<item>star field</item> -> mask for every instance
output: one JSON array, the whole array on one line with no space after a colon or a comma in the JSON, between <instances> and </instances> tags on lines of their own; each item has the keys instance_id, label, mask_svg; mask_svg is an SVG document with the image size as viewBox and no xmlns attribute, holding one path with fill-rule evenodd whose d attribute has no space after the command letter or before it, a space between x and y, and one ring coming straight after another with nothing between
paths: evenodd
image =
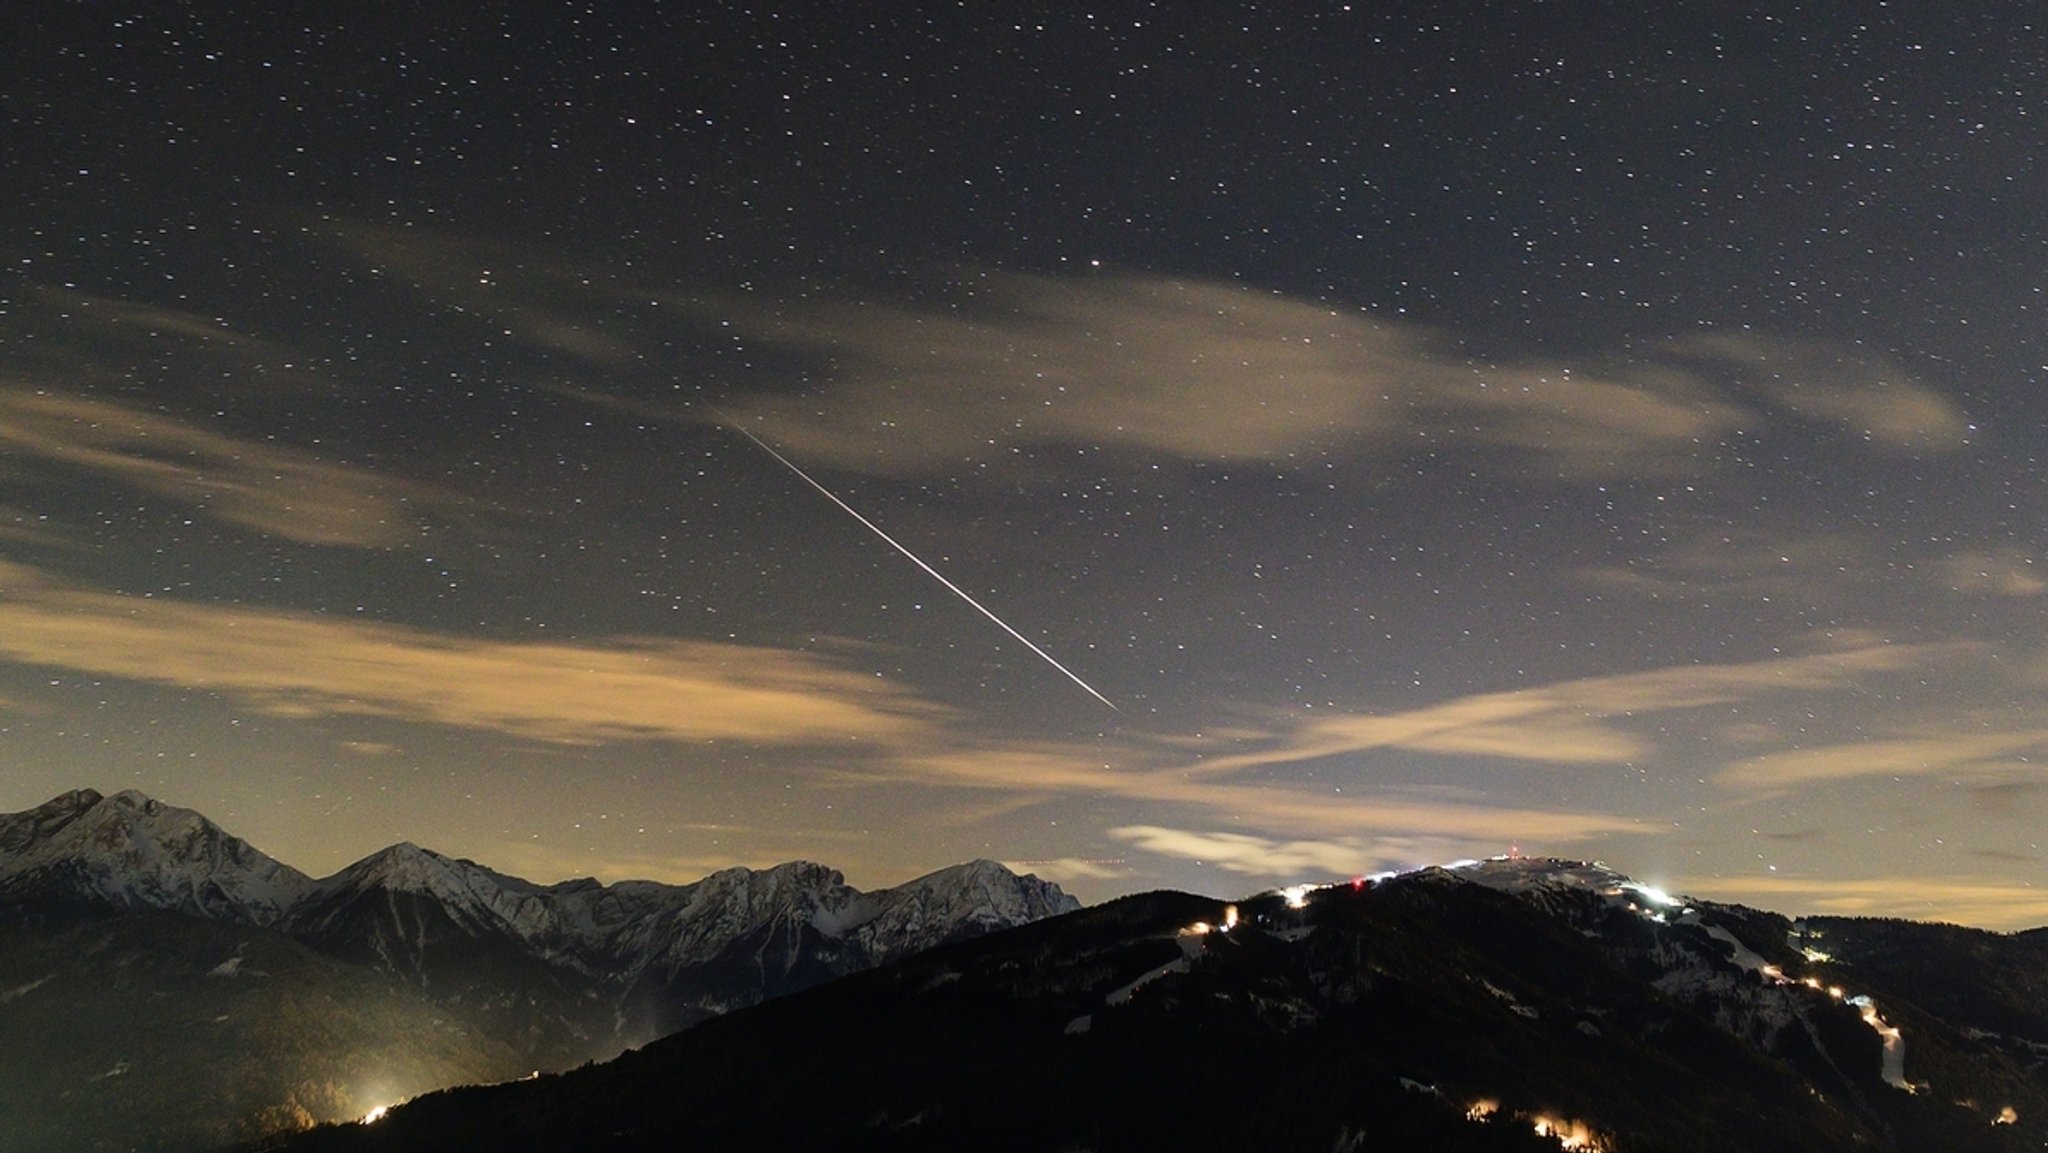
<instances>
[{"instance_id":1,"label":"star field","mask_svg":"<svg viewBox=\"0 0 2048 1153\"><path fill-rule=\"evenodd\" d=\"M378 18L320 11L42 5L0 24L0 810L25 809L71 787L143 788L316 873L403 839L530 876L687 879L726 865L817 858L875 885L973 856L1013 861L1091 898L1165 885L1218 893L1509 850L1598 858L1668 887L1791 911L1891 913L2005 927L2048 923L2041 841L2048 650L2044 561L2048 59L2029 8L1690 4L1619 5L585 6ZM776 452L1116 705L1106 708L776 461Z\"/></svg>"}]
</instances>

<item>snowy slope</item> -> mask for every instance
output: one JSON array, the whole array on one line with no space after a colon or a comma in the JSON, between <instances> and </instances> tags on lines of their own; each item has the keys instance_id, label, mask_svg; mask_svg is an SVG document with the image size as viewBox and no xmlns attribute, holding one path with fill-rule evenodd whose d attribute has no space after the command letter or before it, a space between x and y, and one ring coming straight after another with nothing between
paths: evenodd
<instances>
[{"instance_id":1,"label":"snowy slope","mask_svg":"<svg viewBox=\"0 0 2048 1153\"><path fill-rule=\"evenodd\" d=\"M0 816L0 904L37 900L116 910L162 909L229 923L273 928L328 955L389 974L435 998L492 1015L489 1027L519 1034L539 1065L574 1063L650 1039L694 1021L928 948L1078 908L1059 888L984 860L944 869L894 888L862 893L825 865L796 861L761 870L733 867L688 884L575 880L544 886L408 843L387 847L317 882L262 854L198 814L128 792L108 797L83 789L23 813Z\"/></svg>"},{"instance_id":2,"label":"snowy slope","mask_svg":"<svg viewBox=\"0 0 2048 1153\"><path fill-rule=\"evenodd\" d=\"M779 927L793 938L811 936L867 963L1079 908L1078 902L1051 884L1011 873L997 863L980 861L944 869L894 888L865 893L847 884L841 872L810 862L790 862L764 870L731 867L684 886L632 880L607 886L587 879L542 886L403 843L380 852L312 885L283 923L293 934L319 939L343 932L351 920L394 918L399 896L414 908L429 906L463 937L515 942L534 957L596 977L633 978L650 969L670 970L711 962L748 935ZM411 938L415 957L423 946L417 921L410 932L394 924L386 935L393 943Z\"/></svg>"},{"instance_id":3,"label":"snowy slope","mask_svg":"<svg viewBox=\"0 0 2048 1153\"><path fill-rule=\"evenodd\" d=\"M875 961L891 959L965 937L1076 911L1080 903L1052 884L1028 875L1020 877L994 861L978 860L934 872L894 888L878 891L867 899L873 912L851 931Z\"/></svg>"},{"instance_id":4,"label":"snowy slope","mask_svg":"<svg viewBox=\"0 0 2048 1153\"><path fill-rule=\"evenodd\" d=\"M0 901L33 899L89 902L121 909L167 909L234 923L270 926L292 908L312 887L310 878L252 848L195 811L165 805L130 789L107 797L88 789L69 792L37 808L0 817Z\"/></svg>"},{"instance_id":5,"label":"snowy slope","mask_svg":"<svg viewBox=\"0 0 2048 1153\"><path fill-rule=\"evenodd\" d=\"M1842 1061L1829 1051L1824 1020L1851 1006L1879 1040L1879 1078L1891 1088L1911 1093L1918 1087L1905 1076L1905 1034L1885 1019L1870 995L1812 974L1795 978L1786 967L1803 961L1787 945L1789 925L1782 917L1746 908L1685 899L1641 883L1598 862L1513 857L1464 862L1393 877L1394 884L1475 884L1516 896L1604 945L1613 957L1647 974L1653 988L1695 1009L1725 1031L1769 1054L1815 1053L1839 1070ZM1782 959L1775 962L1757 950L1768 947ZM1617 931L1617 914L1621 926L1633 926L1637 932Z\"/></svg>"},{"instance_id":6,"label":"snowy slope","mask_svg":"<svg viewBox=\"0 0 2048 1153\"><path fill-rule=\"evenodd\" d=\"M454 1092L362 1128L308 1136L292 1153L404 1153L439 1148L622 1149L1199 1149L1449 1151L1629 1150L1633 1153L1958 1153L2016 1153L2048 1144L2048 1087L2006 1047L1928 1014L1873 970L1812 956L1810 930L1769 912L1676 899L1595 863L1510 859L1224 901L1170 893L1145 894L936 950L677 1034L608 1063L485 1092ZM868 894L796 929L848 942L892 912L884 894ZM972 886L966 865L892 910L909 919ZM1900 1049L1858 998L1881 1000L1909 1043ZM1842 954L1862 953L1844 930Z\"/></svg>"}]
</instances>

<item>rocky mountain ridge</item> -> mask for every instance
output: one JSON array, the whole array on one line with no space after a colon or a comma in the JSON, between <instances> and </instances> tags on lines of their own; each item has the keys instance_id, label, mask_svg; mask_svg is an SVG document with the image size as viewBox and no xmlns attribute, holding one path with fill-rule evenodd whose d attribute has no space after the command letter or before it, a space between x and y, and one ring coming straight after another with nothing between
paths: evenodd
<instances>
[{"instance_id":1,"label":"rocky mountain ridge","mask_svg":"<svg viewBox=\"0 0 2048 1153\"><path fill-rule=\"evenodd\" d=\"M651 970L672 970L709 961L742 935L776 922L802 927L872 962L914 952L949 939L1069 911L1079 904L1051 884L1016 875L993 861L976 861L943 869L892 888L865 893L846 884L840 871L798 860L763 870L734 867L689 884L581 879L541 885L408 843L393 844L317 881L261 852L193 810L173 807L131 789L108 796L83 788L22 813L0 815L0 902L76 902L116 909L161 909L231 923L270 927L312 943L358 943L393 973L425 978L433 966L424 949L440 932L515 945L548 965L627 984ZM442 924L401 920L393 911L400 902L432 913Z\"/></svg>"},{"instance_id":2,"label":"rocky mountain ridge","mask_svg":"<svg viewBox=\"0 0 2048 1153\"><path fill-rule=\"evenodd\" d=\"M129 1111L110 1107L111 1099L206 1099L207 1031L255 1053L245 1093L217 1102L207 1124L173 1129L217 1142L245 1132L249 1116L312 1120L358 1115L374 1103L460 1081L490 1081L602 1059L685 1026L931 947L1077 909L1078 903L1055 886L984 860L951 867L891 888L861 892L827 866L797 861L762 870L732 868L685 885L647 881L534 883L410 844L393 845L319 880L274 860L199 814L139 794L75 790L27 812L0 815L0 1036L15 1022L74 1038L15 1068L0 1056L0 1134L62 1114L85 1128ZM110 1130L107 1148L197 1148L182 1137L153 1146ZM365 1021L349 1016L363 1004L378 1006Z\"/></svg>"},{"instance_id":3,"label":"rocky mountain ridge","mask_svg":"<svg viewBox=\"0 0 2048 1153\"><path fill-rule=\"evenodd\" d=\"M272 925L313 887L313 879L249 846L195 811L169 806L130 789L108 797L88 788L65 793L37 808L0 817L0 901L35 899L79 901L123 909L164 909L231 923Z\"/></svg>"},{"instance_id":4,"label":"rocky mountain ridge","mask_svg":"<svg viewBox=\"0 0 2048 1153\"><path fill-rule=\"evenodd\" d=\"M1141 894L994 936L947 946L710 1022L600 1065L528 1083L430 1095L370 1124L317 1130L283 1146L293 1153L394 1153L443 1148L630 1151L668 1148L1142 1150L1170 1147L1409 1151L1595 1150L1610 1153L2016 1152L2048 1141L2048 1037L2037 1036L2038 940L1934 925L1807 918L1675 897L1596 863L1510 858L1269 893L1234 902L1174 893ZM1968 988L1956 990L1943 975L1968 971Z\"/></svg>"}]
</instances>

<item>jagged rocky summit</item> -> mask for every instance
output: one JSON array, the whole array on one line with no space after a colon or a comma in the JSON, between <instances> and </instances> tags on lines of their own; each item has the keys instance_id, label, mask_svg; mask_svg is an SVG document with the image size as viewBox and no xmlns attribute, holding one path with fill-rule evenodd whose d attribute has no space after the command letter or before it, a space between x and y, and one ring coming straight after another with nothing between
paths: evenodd
<instances>
[{"instance_id":1,"label":"jagged rocky summit","mask_svg":"<svg viewBox=\"0 0 2048 1153\"><path fill-rule=\"evenodd\" d=\"M169 806L130 789L108 797L87 788L66 793L33 810L0 816L0 902L33 899L82 902L121 909L164 909L217 920L254 925L272 925L312 888L312 879L256 850L195 811Z\"/></svg>"},{"instance_id":2,"label":"jagged rocky summit","mask_svg":"<svg viewBox=\"0 0 2048 1153\"><path fill-rule=\"evenodd\" d=\"M827 967L859 967L952 940L1074 910L1079 903L1054 885L983 860L946 868L893 888L865 893L848 885L839 871L801 860L762 870L731 868L686 885L631 880L607 885L587 879L540 885L405 842L382 850L317 881L259 851L194 811L164 804L131 789L107 797L83 788L25 812L0 816L0 902L55 902L122 910L166 910L233 924L271 927L334 952L428 983L435 978L437 948L457 942L502 944L540 962L607 981L631 981L650 971L676 972L727 955L736 942L766 930L785 950L823 949L839 959Z\"/></svg>"},{"instance_id":3,"label":"jagged rocky summit","mask_svg":"<svg viewBox=\"0 0 2048 1153\"><path fill-rule=\"evenodd\" d=\"M809 862L724 870L693 883L567 881L541 885L410 844L393 845L324 878L312 879L232 836L203 815L128 790L108 796L82 788L28 811L0 816L0 1038L35 1036L34 1044L0 1044L0 1131L5 1149L37 1148L19 1135L41 1131L58 1148L86 1148L56 1134L82 1125L110 1148L198 1149L257 1129L359 1115L374 1105L451 1083L498 1080L603 1058L694 1023L928 948L1078 909L1057 886L983 860L947 868L892 888L861 892L835 870ZM172 1125L135 1103L154 1099L200 1120ZM250 1069L239 1081L220 1075L225 1049Z\"/></svg>"}]
</instances>

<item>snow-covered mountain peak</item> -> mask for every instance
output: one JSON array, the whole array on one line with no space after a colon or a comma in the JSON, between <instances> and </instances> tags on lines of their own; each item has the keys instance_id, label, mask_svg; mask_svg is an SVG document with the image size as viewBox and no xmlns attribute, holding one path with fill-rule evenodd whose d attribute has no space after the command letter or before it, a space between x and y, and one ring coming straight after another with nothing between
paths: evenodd
<instances>
[{"instance_id":1,"label":"snow-covered mountain peak","mask_svg":"<svg viewBox=\"0 0 2048 1153\"><path fill-rule=\"evenodd\" d=\"M1558 858L1513 856L1461 862L1445 868L1460 878L1508 892L1521 892L1538 888L1568 888L1599 892L1620 888L1639 887L1633 879L1601 863Z\"/></svg>"},{"instance_id":2,"label":"snow-covered mountain peak","mask_svg":"<svg viewBox=\"0 0 2048 1153\"><path fill-rule=\"evenodd\" d=\"M760 870L743 867L734 867L715 872L697 884L720 890L745 889L767 891L780 891L796 888L816 889L843 886L845 882L843 872L808 860L793 860Z\"/></svg>"},{"instance_id":3,"label":"snow-covered mountain peak","mask_svg":"<svg viewBox=\"0 0 2048 1153\"><path fill-rule=\"evenodd\" d=\"M358 888L381 885L403 891L419 891L431 888L436 875L441 872L437 856L408 841L388 846L358 860L319 882L321 889Z\"/></svg>"},{"instance_id":4,"label":"snow-covered mountain peak","mask_svg":"<svg viewBox=\"0 0 2048 1153\"><path fill-rule=\"evenodd\" d=\"M379 850L353 863L322 882L323 886L331 886L338 882L360 886L376 883L403 891L420 891L430 887L436 882L460 871L457 861L405 840Z\"/></svg>"},{"instance_id":5,"label":"snow-covered mountain peak","mask_svg":"<svg viewBox=\"0 0 2048 1153\"><path fill-rule=\"evenodd\" d=\"M1055 886L1029 874L1019 875L997 861L981 859L943 868L887 891L893 894L919 893L926 902L958 907L971 905L987 908L1006 918L1015 913L1031 920L1080 908L1078 901Z\"/></svg>"},{"instance_id":6,"label":"snow-covered mountain peak","mask_svg":"<svg viewBox=\"0 0 2048 1153\"><path fill-rule=\"evenodd\" d=\"M819 908L840 909L853 894L840 871L812 862L800 860L782 863L764 870L737 867L720 870L684 888L688 900L681 914L688 919L716 912L755 924L779 910L805 915L815 913Z\"/></svg>"},{"instance_id":7,"label":"snow-covered mountain peak","mask_svg":"<svg viewBox=\"0 0 2048 1153\"><path fill-rule=\"evenodd\" d=\"M946 942L1073 911L1081 907L1076 899L1034 876L1019 876L997 861L977 860L935 871L896 887L868 894L863 901L870 911L856 929L865 946L884 956L899 956Z\"/></svg>"},{"instance_id":8,"label":"snow-covered mountain peak","mask_svg":"<svg viewBox=\"0 0 2048 1153\"><path fill-rule=\"evenodd\" d=\"M373 853L318 882L292 920L301 926L324 924L349 905L367 898L381 904L398 894L428 900L443 907L456 921L474 931L493 926L533 919L529 910L541 889L529 882L501 874L466 859L455 858L402 841Z\"/></svg>"},{"instance_id":9,"label":"snow-covered mountain peak","mask_svg":"<svg viewBox=\"0 0 2048 1153\"><path fill-rule=\"evenodd\" d=\"M1470 883L1513 895L1556 914L1569 914L1573 908L1623 907L1658 921L1682 911L1689 903L1652 885L1645 884L1600 862L1541 857L1506 856L1434 866L1384 879L1399 883L1442 884Z\"/></svg>"},{"instance_id":10,"label":"snow-covered mountain peak","mask_svg":"<svg viewBox=\"0 0 2048 1153\"><path fill-rule=\"evenodd\" d=\"M583 879L540 885L405 841L379 850L316 882L262 855L195 813L130 791L108 796L80 789L23 814L0 815L0 904L12 899L81 900L102 906L174 909L203 917L272 927L323 952L372 966L453 997L474 982L478 963L493 973L525 973L557 996L574 987L616 1009L605 1026L618 1036L651 1036L695 1017L755 1001L928 947L1078 908L1078 903L1050 884L984 860L944 869L897 887L863 894L839 870L801 859L762 869L734 867L687 884ZM580 1000L562 1012L580 1021L587 1007Z\"/></svg>"},{"instance_id":11,"label":"snow-covered mountain peak","mask_svg":"<svg viewBox=\"0 0 2048 1153\"><path fill-rule=\"evenodd\" d=\"M0 815L0 852L10 855L27 851L32 846L55 836L58 831L101 802L104 798L98 791L87 788L67 792L36 808L13 814Z\"/></svg>"},{"instance_id":12,"label":"snow-covered mountain peak","mask_svg":"<svg viewBox=\"0 0 2048 1153\"><path fill-rule=\"evenodd\" d=\"M251 924L272 924L312 886L310 878L258 851L193 810L167 805L132 789L107 796L83 788L64 794L40 807L0 819L0 896L83 899L120 908L161 908Z\"/></svg>"}]
</instances>

